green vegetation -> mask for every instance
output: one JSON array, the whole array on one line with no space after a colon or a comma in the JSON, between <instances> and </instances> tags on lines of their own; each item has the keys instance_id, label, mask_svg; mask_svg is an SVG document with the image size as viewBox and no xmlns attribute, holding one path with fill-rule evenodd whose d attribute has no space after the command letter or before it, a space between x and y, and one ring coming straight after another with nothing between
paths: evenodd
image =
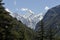
<instances>
[{"instance_id":1,"label":"green vegetation","mask_svg":"<svg viewBox=\"0 0 60 40\"><path fill-rule=\"evenodd\" d=\"M5 10L5 8L1 5L3 5L2 0L0 0L0 40L33 40L35 35L33 30L27 27L26 28L26 24L25 26L21 21L19 21L15 18L14 18L8 14L11 14Z\"/></svg>"},{"instance_id":2,"label":"green vegetation","mask_svg":"<svg viewBox=\"0 0 60 40\"><path fill-rule=\"evenodd\" d=\"M2 3L2 0L0 0L0 40L60 40L60 35L55 34L58 33L60 30L59 28L58 30L56 28L53 28L50 25L48 29L48 25L47 28L44 28L45 25L44 24L43 21L41 21L39 22L39 27L41 28L36 32L33 30L27 27L26 25L25 25L20 21L17 20L16 18L14 18L11 15L9 15L10 13L5 10L5 8L3 6L4 3ZM60 26L60 23L57 25ZM57 31L56 30L57 30ZM56 35L57 35L57 36Z\"/></svg>"}]
</instances>

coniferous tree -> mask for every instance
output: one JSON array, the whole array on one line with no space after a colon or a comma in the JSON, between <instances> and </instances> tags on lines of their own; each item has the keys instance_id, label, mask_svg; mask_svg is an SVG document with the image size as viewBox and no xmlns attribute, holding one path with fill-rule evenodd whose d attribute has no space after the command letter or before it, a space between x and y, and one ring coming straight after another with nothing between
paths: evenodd
<instances>
[{"instance_id":1,"label":"coniferous tree","mask_svg":"<svg viewBox=\"0 0 60 40\"><path fill-rule=\"evenodd\" d=\"M49 39L51 40L55 40L53 39L59 40L54 37L54 36L59 33L60 29L60 28L55 27L57 28L55 29L50 26L49 29Z\"/></svg>"},{"instance_id":2,"label":"coniferous tree","mask_svg":"<svg viewBox=\"0 0 60 40\"><path fill-rule=\"evenodd\" d=\"M9 12L7 12L3 6L4 3L2 3L2 0L0 0L0 40L32 40L33 36L32 38L33 34L36 34L31 30L33 29L30 29L24 25L21 21L19 21L15 18L13 18L10 14L9 16ZM26 33L25 31L26 28ZM27 37L28 37L28 38L27 39Z\"/></svg>"},{"instance_id":3,"label":"coniferous tree","mask_svg":"<svg viewBox=\"0 0 60 40\"><path fill-rule=\"evenodd\" d=\"M52 40L53 40L52 32L53 34L52 30L52 27L49 27L49 39Z\"/></svg>"},{"instance_id":4,"label":"coniferous tree","mask_svg":"<svg viewBox=\"0 0 60 40\"><path fill-rule=\"evenodd\" d=\"M42 20L41 19L40 26L40 27L37 33L37 35L36 40L43 40L44 38L44 26L43 28L44 25Z\"/></svg>"},{"instance_id":5,"label":"coniferous tree","mask_svg":"<svg viewBox=\"0 0 60 40\"><path fill-rule=\"evenodd\" d=\"M41 21L41 26L40 24L41 28L41 40L45 39L44 38L44 32L43 21Z\"/></svg>"}]
</instances>

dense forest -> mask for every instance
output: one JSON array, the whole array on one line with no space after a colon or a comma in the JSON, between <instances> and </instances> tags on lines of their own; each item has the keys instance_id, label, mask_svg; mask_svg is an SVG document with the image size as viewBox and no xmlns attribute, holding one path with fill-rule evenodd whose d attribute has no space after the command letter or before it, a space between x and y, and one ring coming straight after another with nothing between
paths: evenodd
<instances>
[{"instance_id":1,"label":"dense forest","mask_svg":"<svg viewBox=\"0 0 60 40\"><path fill-rule=\"evenodd\" d=\"M15 18L14 18L8 14L11 14L5 10L5 7L3 7L4 3L2 3L2 0L0 0L0 40L34 40L35 34L35 32L31 29L29 28L20 21L19 21Z\"/></svg>"}]
</instances>

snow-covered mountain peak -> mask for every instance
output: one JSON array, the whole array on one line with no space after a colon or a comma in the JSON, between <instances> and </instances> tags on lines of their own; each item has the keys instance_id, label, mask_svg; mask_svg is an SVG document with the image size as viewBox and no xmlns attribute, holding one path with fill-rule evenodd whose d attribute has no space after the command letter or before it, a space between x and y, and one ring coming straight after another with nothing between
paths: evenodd
<instances>
[{"instance_id":1,"label":"snow-covered mountain peak","mask_svg":"<svg viewBox=\"0 0 60 40\"><path fill-rule=\"evenodd\" d=\"M43 18L43 16L39 14L31 14L28 16L27 14L23 15L20 14L20 15L16 13L13 13L13 16L17 18L18 20L22 21L22 23L33 29L35 29L35 25Z\"/></svg>"},{"instance_id":2,"label":"snow-covered mountain peak","mask_svg":"<svg viewBox=\"0 0 60 40\"><path fill-rule=\"evenodd\" d=\"M36 24L43 18L43 13L38 14L34 14L34 12L33 12L29 9L23 9L21 10L26 11L25 15L22 15L17 13L13 13L6 9L6 11L10 12L10 15L13 17L17 18L17 20L19 20L24 24L33 29L35 29Z\"/></svg>"}]
</instances>

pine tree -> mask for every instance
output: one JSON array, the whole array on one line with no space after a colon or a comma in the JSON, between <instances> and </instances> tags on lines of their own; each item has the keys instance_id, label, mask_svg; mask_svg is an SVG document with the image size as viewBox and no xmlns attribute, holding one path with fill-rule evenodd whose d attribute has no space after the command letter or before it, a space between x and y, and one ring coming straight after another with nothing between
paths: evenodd
<instances>
[{"instance_id":1,"label":"pine tree","mask_svg":"<svg viewBox=\"0 0 60 40\"><path fill-rule=\"evenodd\" d=\"M42 20L41 19L40 26L40 27L37 33L37 35L36 40L43 40L44 38L44 26L43 28L44 25Z\"/></svg>"},{"instance_id":2,"label":"pine tree","mask_svg":"<svg viewBox=\"0 0 60 40\"><path fill-rule=\"evenodd\" d=\"M41 28L41 40L45 39L44 38L44 32L43 21L41 21L41 26L40 24Z\"/></svg>"},{"instance_id":3,"label":"pine tree","mask_svg":"<svg viewBox=\"0 0 60 40\"><path fill-rule=\"evenodd\" d=\"M4 9L4 6L3 8L4 3L2 3L2 0L0 0L0 13L2 13Z\"/></svg>"},{"instance_id":4,"label":"pine tree","mask_svg":"<svg viewBox=\"0 0 60 40\"><path fill-rule=\"evenodd\" d=\"M52 40L53 40L52 32L53 34L52 30L52 27L49 27L49 39Z\"/></svg>"},{"instance_id":5,"label":"pine tree","mask_svg":"<svg viewBox=\"0 0 60 40\"><path fill-rule=\"evenodd\" d=\"M22 22L17 20L17 19L12 17L12 16L9 15L9 11L8 13L3 6L4 3L2 3L2 0L0 0L0 40L31 40L33 38L31 38L33 34L34 34L32 30L25 26ZM25 28L27 30L25 35ZM27 39L27 37L28 37L28 38Z\"/></svg>"},{"instance_id":6,"label":"pine tree","mask_svg":"<svg viewBox=\"0 0 60 40\"><path fill-rule=\"evenodd\" d=\"M0 40L8 40L8 37L10 33L9 30L11 28L7 27L11 25L9 23L10 19L9 21L9 16L5 15L8 14L7 10L6 12L5 9L3 6L4 3L2 3L2 0L0 0ZM6 13L7 14L5 14L5 13Z\"/></svg>"}]
</instances>

